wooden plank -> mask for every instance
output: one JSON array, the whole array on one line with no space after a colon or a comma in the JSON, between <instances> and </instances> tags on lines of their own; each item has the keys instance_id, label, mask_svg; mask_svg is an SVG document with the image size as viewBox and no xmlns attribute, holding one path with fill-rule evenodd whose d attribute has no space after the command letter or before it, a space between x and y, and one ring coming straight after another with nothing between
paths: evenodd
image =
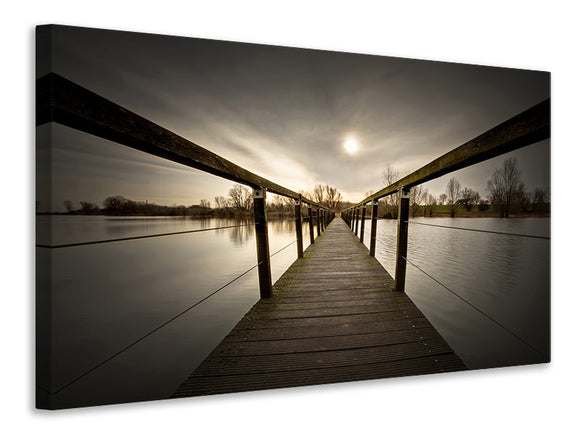
<instances>
[{"instance_id":1,"label":"wooden plank","mask_svg":"<svg viewBox=\"0 0 580 435\"><path fill-rule=\"evenodd\" d=\"M344 382L345 380L354 381L372 380L395 377L430 374L465 370L465 366L457 356L453 354L435 356L406 360L324 369L298 370L290 372L267 373L250 375L228 375L219 377L219 384L212 378L191 377L184 382L172 397L174 398L247 391L315 385Z\"/></svg>"},{"instance_id":2,"label":"wooden plank","mask_svg":"<svg viewBox=\"0 0 580 435\"><path fill-rule=\"evenodd\" d=\"M253 324L240 322L223 341L260 341L265 340L269 341L278 340L298 339L327 337L389 331L416 330L427 327L432 327L420 312L415 316L383 316L378 321L356 322L352 323L346 322L342 322L335 325L324 324L318 325L314 328L310 326L302 325L295 326L287 325L281 327L278 323L269 322L251 323Z\"/></svg>"},{"instance_id":3,"label":"wooden plank","mask_svg":"<svg viewBox=\"0 0 580 435\"><path fill-rule=\"evenodd\" d=\"M308 301L296 301L296 299L269 301L270 303L261 305L252 312L257 313L274 310L281 311L300 311L312 309L313 310L318 310L340 308L350 308L375 307L377 312L388 311L392 311L390 308L396 307L403 308L413 307L413 303L402 304L397 301L384 302L384 298L378 297L373 298L341 300ZM387 309L379 309L383 307Z\"/></svg>"},{"instance_id":4,"label":"wooden plank","mask_svg":"<svg viewBox=\"0 0 580 435\"><path fill-rule=\"evenodd\" d=\"M395 303L393 304L383 304L377 307L372 305L368 306L341 307L337 308L333 308L294 310L267 310L257 311L253 312L250 318L269 319L294 318L316 318L332 316L340 316L356 314L366 314L388 312L405 310L400 304ZM410 309L413 305L408 303L407 308Z\"/></svg>"},{"instance_id":5,"label":"wooden plank","mask_svg":"<svg viewBox=\"0 0 580 435\"><path fill-rule=\"evenodd\" d=\"M265 188L269 191L280 195L296 199L302 198L299 194L251 172L188 140L101 96L55 73L50 73L36 80L36 125L39 126L50 122L54 122L109 140L194 168L249 186L254 189ZM324 207L303 197L301 201Z\"/></svg>"},{"instance_id":6,"label":"wooden plank","mask_svg":"<svg viewBox=\"0 0 580 435\"><path fill-rule=\"evenodd\" d=\"M360 202L351 207L356 207L373 200L378 199L396 192L403 187L409 188L458 170L540 141L550 138L550 107L551 101L549 98L498 125L460 146L439 157L400 180L365 198Z\"/></svg>"},{"instance_id":7,"label":"wooden plank","mask_svg":"<svg viewBox=\"0 0 580 435\"><path fill-rule=\"evenodd\" d=\"M354 323L364 323L388 321L395 319L408 319L423 316L416 307L411 309L405 310L388 311L377 313L368 313L345 316L338 316L295 318L278 318L274 319L260 318L252 318L244 317L242 321L251 323L251 328L287 328L293 326L305 326L313 328L319 328L322 326L331 326L338 327L349 322Z\"/></svg>"},{"instance_id":8,"label":"wooden plank","mask_svg":"<svg viewBox=\"0 0 580 435\"><path fill-rule=\"evenodd\" d=\"M417 342L334 351L312 352L297 352L289 354L271 355L255 355L251 357L219 357L214 353L197 368L194 373L195 377L264 373L268 372L291 371L303 369L326 368L353 365L368 364L452 353L450 348L442 339Z\"/></svg>"},{"instance_id":9,"label":"wooden plank","mask_svg":"<svg viewBox=\"0 0 580 435\"><path fill-rule=\"evenodd\" d=\"M408 329L396 331L392 331L358 334L277 340L260 340L254 341L224 340L214 353L214 356L225 357L246 356L309 352L318 352L334 350L340 350L382 346L414 342L419 342L439 338L438 334L431 328L425 329Z\"/></svg>"},{"instance_id":10,"label":"wooden plank","mask_svg":"<svg viewBox=\"0 0 580 435\"><path fill-rule=\"evenodd\" d=\"M466 369L461 361L406 294L394 291L394 281L341 219L335 219L319 237L273 286L273 297L257 302L224 339L179 387L173 397L307 385L459 370Z\"/></svg>"}]
</instances>

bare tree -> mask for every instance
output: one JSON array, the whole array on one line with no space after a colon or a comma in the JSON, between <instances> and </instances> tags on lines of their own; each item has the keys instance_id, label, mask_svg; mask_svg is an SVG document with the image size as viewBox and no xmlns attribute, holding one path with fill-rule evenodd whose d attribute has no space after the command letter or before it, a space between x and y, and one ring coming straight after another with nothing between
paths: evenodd
<instances>
[{"instance_id":1,"label":"bare tree","mask_svg":"<svg viewBox=\"0 0 580 435\"><path fill-rule=\"evenodd\" d=\"M103 202L103 205L106 210L113 212L121 212L125 210L128 200L120 195L108 196ZM82 209L82 203L81 206Z\"/></svg>"},{"instance_id":2,"label":"bare tree","mask_svg":"<svg viewBox=\"0 0 580 435\"><path fill-rule=\"evenodd\" d=\"M240 185L235 185L229 192L229 198L233 207L241 211L249 211L252 206L252 192L247 188Z\"/></svg>"},{"instance_id":3,"label":"bare tree","mask_svg":"<svg viewBox=\"0 0 580 435\"><path fill-rule=\"evenodd\" d=\"M316 184L314 188L311 195L313 200L314 201L320 204L323 204L325 197L325 190L323 185L319 184Z\"/></svg>"},{"instance_id":4,"label":"bare tree","mask_svg":"<svg viewBox=\"0 0 580 435\"><path fill-rule=\"evenodd\" d=\"M283 212L286 208L286 199L279 195L272 195L270 199L269 200L269 205L273 208L279 213Z\"/></svg>"},{"instance_id":5,"label":"bare tree","mask_svg":"<svg viewBox=\"0 0 580 435\"><path fill-rule=\"evenodd\" d=\"M445 205L447 200L447 195L444 193L443 193L439 195L439 204L441 205Z\"/></svg>"},{"instance_id":6,"label":"bare tree","mask_svg":"<svg viewBox=\"0 0 580 435\"><path fill-rule=\"evenodd\" d=\"M496 169L487 184L487 189L489 192L489 199L495 210L497 210L501 217L508 218L510 212L514 211L517 202L522 202L515 199L526 195L523 183L520 180L520 170L516 158L509 158L505 159L501 167Z\"/></svg>"},{"instance_id":7,"label":"bare tree","mask_svg":"<svg viewBox=\"0 0 580 435\"><path fill-rule=\"evenodd\" d=\"M460 188L461 187L459 181L453 176L449 181L447 185L447 193L448 203L451 207L451 217L454 217L457 207L457 202L459 198Z\"/></svg>"},{"instance_id":8,"label":"bare tree","mask_svg":"<svg viewBox=\"0 0 580 435\"><path fill-rule=\"evenodd\" d=\"M200 206L205 209L211 209L211 205L209 201L205 199L201 199L200 202Z\"/></svg>"},{"instance_id":9,"label":"bare tree","mask_svg":"<svg viewBox=\"0 0 580 435\"><path fill-rule=\"evenodd\" d=\"M342 203L342 195L337 188L326 185L324 189L325 191L325 200L324 204L329 208L337 211Z\"/></svg>"},{"instance_id":10,"label":"bare tree","mask_svg":"<svg viewBox=\"0 0 580 435\"><path fill-rule=\"evenodd\" d=\"M532 211L536 213L547 213L549 206L548 204L550 200L549 195L546 191L542 189L536 188L533 193L532 198Z\"/></svg>"},{"instance_id":11,"label":"bare tree","mask_svg":"<svg viewBox=\"0 0 580 435\"><path fill-rule=\"evenodd\" d=\"M228 201L222 196L216 196L214 199L215 205L216 203L216 208L220 209L224 209L229 207L230 205Z\"/></svg>"},{"instance_id":12,"label":"bare tree","mask_svg":"<svg viewBox=\"0 0 580 435\"><path fill-rule=\"evenodd\" d=\"M460 197L457 202L465 207L467 211L471 211L472 207L477 204L480 198L479 193L469 188L465 187L460 193Z\"/></svg>"},{"instance_id":13,"label":"bare tree","mask_svg":"<svg viewBox=\"0 0 580 435\"><path fill-rule=\"evenodd\" d=\"M399 194L398 192L385 197L386 209L387 207L386 213L385 213L387 217L396 218L398 217L398 212ZM388 186L398 181L401 177L401 173L397 170L391 165L389 163L383 172L383 185Z\"/></svg>"},{"instance_id":14,"label":"bare tree","mask_svg":"<svg viewBox=\"0 0 580 435\"><path fill-rule=\"evenodd\" d=\"M83 213L89 213L98 211L99 209L98 205L95 204L90 202L80 201L80 205L81 205L80 211Z\"/></svg>"},{"instance_id":15,"label":"bare tree","mask_svg":"<svg viewBox=\"0 0 580 435\"><path fill-rule=\"evenodd\" d=\"M70 213L74 211L74 207L73 202L69 200L65 200L64 203L63 203L67 211L68 212Z\"/></svg>"},{"instance_id":16,"label":"bare tree","mask_svg":"<svg viewBox=\"0 0 580 435\"><path fill-rule=\"evenodd\" d=\"M426 210L425 210L429 217L431 217L436 210L437 204L437 200L435 196L431 194L427 194L426 199Z\"/></svg>"},{"instance_id":17,"label":"bare tree","mask_svg":"<svg viewBox=\"0 0 580 435\"><path fill-rule=\"evenodd\" d=\"M422 184L411 188L409 194L409 199L411 215L412 217L416 216L420 208L420 206L425 200L427 194L427 190L423 188Z\"/></svg>"}]
</instances>

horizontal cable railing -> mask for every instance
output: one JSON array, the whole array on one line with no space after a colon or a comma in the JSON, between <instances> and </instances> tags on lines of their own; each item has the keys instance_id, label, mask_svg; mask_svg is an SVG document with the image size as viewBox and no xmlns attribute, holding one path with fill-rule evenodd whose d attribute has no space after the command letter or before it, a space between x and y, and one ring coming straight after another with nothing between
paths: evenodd
<instances>
[{"instance_id":1,"label":"horizontal cable railing","mask_svg":"<svg viewBox=\"0 0 580 435\"><path fill-rule=\"evenodd\" d=\"M398 233L395 281L397 290L403 291L405 283L405 258L407 250L407 242L409 218L409 191L413 187L444 175L537 142L550 138L550 99L546 99L538 104L505 121L473 139L443 155L417 170L342 211L342 216L350 225L355 234L360 233L361 243L364 239L364 227L367 204L372 204L371 213L371 243L370 254L374 256L374 243L376 239L376 224L378 217L378 199L399 193ZM549 240L549 236L519 235L522 236ZM490 231L472 229L479 232L500 233ZM506 235L517 235L504 233Z\"/></svg>"},{"instance_id":2,"label":"horizontal cable railing","mask_svg":"<svg viewBox=\"0 0 580 435\"><path fill-rule=\"evenodd\" d=\"M91 245L115 242L161 237L186 234L219 230L255 226L255 222L252 223L228 226L216 227L181 231L147 235L135 236L121 238L100 240L95 241L77 242L73 243L56 245L36 244L36 247L53 249ZM290 221L295 221L300 218L288 218L290 219L268 220L267 223Z\"/></svg>"},{"instance_id":3,"label":"horizontal cable railing","mask_svg":"<svg viewBox=\"0 0 580 435\"><path fill-rule=\"evenodd\" d=\"M53 391L50 391L42 387L38 387L50 395L55 395L59 393L112 360L152 335L190 311L235 282L246 275L253 270L260 266L259 262L248 269L209 294L188 307L161 324L127 345L117 352L108 357L65 384ZM269 256L271 258L296 243L295 239Z\"/></svg>"},{"instance_id":4,"label":"horizontal cable railing","mask_svg":"<svg viewBox=\"0 0 580 435\"><path fill-rule=\"evenodd\" d=\"M435 224L431 224L409 221L405 222L407 223L417 225L427 226L457 230L476 232L483 233L495 234L499 235L520 237L541 239L550 240L550 237L544 236L526 234L503 232L488 230L469 228L458 227L439 225Z\"/></svg>"},{"instance_id":5,"label":"horizontal cable railing","mask_svg":"<svg viewBox=\"0 0 580 435\"><path fill-rule=\"evenodd\" d=\"M302 257L303 242L298 229L303 203L308 205L311 243L314 242L314 224L318 236L334 216L334 211L291 190L253 173L119 105L55 73L50 73L36 80L37 126L53 122L154 155L248 186L253 189L254 213L259 269L261 297L270 297L272 286L267 244L266 191L295 200L294 220L296 224L298 258ZM167 235L184 234L201 230L189 231L140 236L91 242L59 245L54 246L39 244L41 248L59 248L163 236Z\"/></svg>"},{"instance_id":6,"label":"horizontal cable railing","mask_svg":"<svg viewBox=\"0 0 580 435\"><path fill-rule=\"evenodd\" d=\"M441 228L499 235L506 237L521 237L537 239L550 240L549 236L505 232L471 228L464 228L410 221L409 216L410 201L409 192L411 188L444 175L537 142L550 138L550 98L537 104L434 160L426 165L342 211L341 215L355 234L360 236L360 242L364 243L367 206L371 205L371 229L368 234L370 242L369 252L371 256L375 256L375 247L377 241L386 247L389 253L395 253L395 290L404 292L406 276L406 264L409 263L459 298L465 303L535 351L545 357L539 350L484 312L475 306L415 264L407 259L408 224L422 225ZM398 202L396 251L377 237L377 221L383 219L378 216L378 200L395 193L399 194Z\"/></svg>"},{"instance_id":7,"label":"horizontal cable railing","mask_svg":"<svg viewBox=\"0 0 580 435\"><path fill-rule=\"evenodd\" d=\"M456 292L451 289L447 286L417 265L409 260L407 257L404 257L405 261L413 266L425 275L445 289L466 304L489 320L511 335L541 356L545 358L546 355L520 336L493 318L482 310L477 307Z\"/></svg>"},{"instance_id":8,"label":"horizontal cable railing","mask_svg":"<svg viewBox=\"0 0 580 435\"><path fill-rule=\"evenodd\" d=\"M55 249L60 248L74 247L81 246L99 244L134 240L141 239L179 235L191 233L205 232L210 231L226 229L246 227L255 225L255 223L253 223L238 225L228 226L182 231L138 236L134 236L122 238L100 240L56 245L36 244L36 247Z\"/></svg>"},{"instance_id":9,"label":"horizontal cable railing","mask_svg":"<svg viewBox=\"0 0 580 435\"><path fill-rule=\"evenodd\" d=\"M52 122L108 140L251 187L253 191L253 222L246 224L199 229L57 245L36 244L38 248L54 249L125 241L219 230L254 225L256 238L257 263L247 270L93 367L54 391L37 386L51 395L58 393L113 359L188 312L250 272L257 268L261 298L272 297L270 258L296 243L298 258L303 257L302 222L308 221L311 245L315 240L314 232L319 236L334 217L335 211L302 195L255 174L113 102L54 73L50 73L36 80L36 125L40 126ZM296 239L271 254L269 253L267 222L279 222L294 221L296 228ZM268 221L266 211L266 191L294 199L294 217ZM302 203L307 205L308 216L302 217ZM37 306L37 314L48 307ZM36 315L40 322L45 316Z\"/></svg>"}]
</instances>

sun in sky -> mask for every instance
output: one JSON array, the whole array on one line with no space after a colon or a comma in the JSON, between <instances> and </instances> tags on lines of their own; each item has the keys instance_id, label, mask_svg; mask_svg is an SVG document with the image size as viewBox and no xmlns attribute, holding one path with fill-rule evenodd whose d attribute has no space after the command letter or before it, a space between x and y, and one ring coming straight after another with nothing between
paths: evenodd
<instances>
[{"instance_id":1,"label":"sun in sky","mask_svg":"<svg viewBox=\"0 0 580 435\"><path fill-rule=\"evenodd\" d=\"M345 149L348 154L355 154L358 150L358 144L356 140L352 139L349 139L345 141L344 146Z\"/></svg>"}]
</instances>

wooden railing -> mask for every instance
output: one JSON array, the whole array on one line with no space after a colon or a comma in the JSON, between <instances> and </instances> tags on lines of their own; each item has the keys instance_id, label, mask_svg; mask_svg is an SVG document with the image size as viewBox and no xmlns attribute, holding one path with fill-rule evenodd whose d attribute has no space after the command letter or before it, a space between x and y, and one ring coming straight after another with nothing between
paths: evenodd
<instances>
[{"instance_id":1,"label":"wooden railing","mask_svg":"<svg viewBox=\"0 0 580 435\"><path fill-rule=\"evenodd\" d=\"M254 211L260 292L262 298L272 297L272 286L266 210L266 191L296 200L294 211L296 224L297 254L300 259L303 255L302 224L302 203L308 206L308 215L310 242L315 243L314 228L319 236L335 215L334 211L295 192L247 170L105 98L54 73L49 73L36 81L36 126L53 122L140 150L253 188Z\"/></svg>"},{"instance_id":2,"label":"wooden railing","mask_svg":"<svg viewBox=\"0 0 580 435\"><path fill-rule=\"evenodd\" d=\"M349 224L354 233L358 235L360 222L360 241L364 243L364 230L367 204L371 204L371 224L369 252L371 256L375 256L378 212L378 199L399 192L396 260L395 275L395 290L404 291L405 286L407 247L408 239L409 199L409 190L415 186L458 170L537 142L550 138L550 98L542 102L522 112L460 146L441 156L431 162L383 189L367 197L358 203L342 211L342 217Z\"/></svg>"}]
</instances>

